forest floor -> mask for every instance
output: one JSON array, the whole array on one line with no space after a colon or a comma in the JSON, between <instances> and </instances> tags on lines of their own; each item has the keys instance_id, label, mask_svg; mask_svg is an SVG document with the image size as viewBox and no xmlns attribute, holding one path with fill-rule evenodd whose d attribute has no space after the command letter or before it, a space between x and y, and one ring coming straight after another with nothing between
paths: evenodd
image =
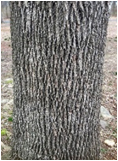
<instances>
[{"instance_id":1,"label":"forest floor","mask_svg":"<svg viewBox=\"0 0 118 161\"><path fill-rule=\"evenodd\" d=\"M113 119L108 119L102 118L103 123L105 123L105 128L101 127L101 160L117 160L117 18L113 17L111 17L109 22L107 40L105 52L104 69L104 79L103 83L102 102L102 106L104 106L109 112L113 117ZM12 131L12 125L13 117L12 119L13 101L13 88L12 67L12 55L11 44L10 31L9 20L6 20L1 26L1 142L2 140L1 147L1 159L4 160L13 160L10 156L11 145Z\"/></svg>"}]
</instances>

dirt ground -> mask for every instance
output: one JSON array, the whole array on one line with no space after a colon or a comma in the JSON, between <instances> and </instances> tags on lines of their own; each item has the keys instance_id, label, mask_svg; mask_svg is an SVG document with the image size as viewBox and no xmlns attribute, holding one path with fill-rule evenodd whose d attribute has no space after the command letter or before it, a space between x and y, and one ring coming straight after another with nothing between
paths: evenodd
<instances>
[{"instance_id":1,"label":"dirt ground","mask_svg":"<svg viewBox=\"0 0 118 161\"><path fill-rule=\"evenodd\" d=\"M111 119L107 120L107 127L103 128L101 126L101 159L104 160L117 160L117 18L113 17L109 19L108 33L106 47L105 51L104 68L104 79L103 83L102 102L102 106L103 106L108 109L110 113L114 118L115 119ZM12 122L13 96L13 92L12 65L12 53L11 46L10 31L9 20L6 20L1 26L1 139L2 143L1 154L2 160L13 160L10 156L11 143L12 131ZM116 143L112 146L107 145L105 142L106 139L111 139Z\"/></svg>"}]
</instances>

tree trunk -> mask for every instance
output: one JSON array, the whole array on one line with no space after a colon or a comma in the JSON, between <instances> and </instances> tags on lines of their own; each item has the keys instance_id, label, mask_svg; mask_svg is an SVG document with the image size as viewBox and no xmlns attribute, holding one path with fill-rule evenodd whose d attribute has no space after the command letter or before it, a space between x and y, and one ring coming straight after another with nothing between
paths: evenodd
<instances>
[{"instance_id":1,"label":"tree trunk","mask_svg":"<svg viewBox=\"0 0 118 161\"><path fill-rule=\"evenodd\" d=\"M49 2L19 1L12 1L10 5L11 9L11 28L13 68L14 88L14 108L13 113L14 117L13 122L13 156L25 160L56 159L60 160L65 159L70 160L74 159L81 160L94 160L99 159L100 149L100 145L99 134L100 132L99 125L100 102L102 79L102 72L104 52L109 12L108 11L108 2L101 1L99 2L82 1L70 2L53 1Z\"/></svg>"},{"instance_id":2,"label":"tree trunk","mask_svg":"<svg viewBox=\"0 0 118 161\"><path fill-rule=\"evenodd\" d=\"M117 1L113 1L111 7L111 15L113 16L117 16Z\"/></svg>"}]
</instances>

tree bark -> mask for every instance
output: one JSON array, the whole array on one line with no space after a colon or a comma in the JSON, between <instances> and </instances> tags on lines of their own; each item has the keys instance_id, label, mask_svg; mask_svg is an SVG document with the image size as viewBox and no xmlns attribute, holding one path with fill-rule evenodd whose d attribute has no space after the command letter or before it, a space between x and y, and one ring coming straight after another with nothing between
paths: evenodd
<instances>
[{"instance_id":1,"label":"tree bark","mask_svg":"<svg viewBox=\"0 0 118 161\"><path fill-rule=\"evenodd\" d=\"M100 131L99 124L100 104L102 81L103 69L102 71L105 44L107 32L107 27L109 14L108 9L108 2L103 1L97 2L84 1L68 2L55 1L49 2L19 1L13 1L10 3L11 13L11 32L12 48L14 88L13 133L13 149L12 147L13 156L26 160L54 159L81 160L94 160L99 159L100 151Z\"/></svg>"}]
</instances>

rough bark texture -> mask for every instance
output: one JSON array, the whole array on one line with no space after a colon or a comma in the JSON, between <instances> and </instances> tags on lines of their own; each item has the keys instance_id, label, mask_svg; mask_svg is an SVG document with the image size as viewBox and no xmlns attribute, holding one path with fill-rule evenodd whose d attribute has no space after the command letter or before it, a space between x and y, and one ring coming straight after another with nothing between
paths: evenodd
<instances>
[{"instance_id":1,"label":"rough bark texture","mask_svg":"<svg viewBox=\"0 0 118 161\"><path fill-rule=\"evenodd\" d=\"M23 1L22 2L12 1L10 5L11 9L11 33L13 53L13 66L14 88L14 103L13 138L13 155L25 160L54 159L79 159L77 160L83 159L94 160L99 159L100 150L99 131L100 96L102 81L102 70L105 44L108 20L108 2L101 1L93 2L88 1L67 2L56 1L48 2L37 2L31 1L27 2Z\"/></svg>"}]
</instances>

